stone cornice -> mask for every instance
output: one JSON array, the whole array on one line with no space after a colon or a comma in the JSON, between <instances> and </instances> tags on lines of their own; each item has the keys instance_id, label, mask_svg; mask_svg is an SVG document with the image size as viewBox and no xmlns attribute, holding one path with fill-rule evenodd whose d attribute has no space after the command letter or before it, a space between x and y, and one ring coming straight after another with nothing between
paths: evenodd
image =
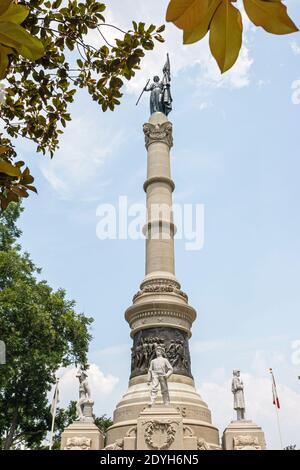
<instances>
[{"instance_id":1,"label":"stone cornice","mask_svg":"<svg viewBox=\"0 0 300 470\"><path fill-rule=\"evenodd\" d=\"M187 332L191 337L191 327L196 318L196 312L194 308L186 304L180 304L175 302L153 301L145 302L139 304L135 304L128 308L124 315L132 330L131 335L132 337L138 330L146 328L164 326L172 327L181 329Z\"/></svg>"}]
</instances>

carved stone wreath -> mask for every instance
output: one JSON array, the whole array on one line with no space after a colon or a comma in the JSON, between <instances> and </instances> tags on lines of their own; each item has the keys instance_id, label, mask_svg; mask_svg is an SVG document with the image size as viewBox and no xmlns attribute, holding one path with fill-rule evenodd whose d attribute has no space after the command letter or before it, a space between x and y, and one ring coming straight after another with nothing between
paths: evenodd
<instances>
[{"instance_id":1,"label":"carved stone wreath","mask_svg":"<svg viewBox=\"0 0 300 470\"><path fill-rule=\"evenodd\" d=\"M142 423L146 426L144 431L145 433L145 441L152 449L159 450L163 450L167 449L171 446L175 439L176 434L176 430L171 420L165 421L161 421L155 420L149 422L149 421Z\"/></svg>"}]
</instances>

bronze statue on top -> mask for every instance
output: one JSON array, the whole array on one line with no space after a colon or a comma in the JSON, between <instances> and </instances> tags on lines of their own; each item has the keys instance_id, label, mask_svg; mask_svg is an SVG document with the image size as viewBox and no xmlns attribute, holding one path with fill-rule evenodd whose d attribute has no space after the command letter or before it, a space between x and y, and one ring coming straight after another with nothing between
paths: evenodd
<instances>
[{"instance_id":1,"label":"bronze statue on top","mask_svg":"<svg viewBox=\"0 0 300 470\"><path fill-rule=\"evenodd\" d=\"M151 115L156 112L161 112L167 116L172 110L172 102L173 102L171 94L171 72L169 55L167 53L167 60L165 65L163 69L163 77L162 81L158 76L155 76L151 85L149 85L150 80L149 79L141 94L136 104L138 104L142 95L146 91L151 92L150 97L150 111Z\"/></svg>"}]
</instances>

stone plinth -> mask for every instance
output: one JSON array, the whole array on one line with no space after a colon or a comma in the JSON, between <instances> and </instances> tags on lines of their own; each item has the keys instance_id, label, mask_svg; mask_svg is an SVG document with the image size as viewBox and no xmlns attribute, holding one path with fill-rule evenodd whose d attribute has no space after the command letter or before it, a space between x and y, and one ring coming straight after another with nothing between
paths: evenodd
<instances>
[{"instance_id":1,"label":"stone plinth","mask_svg":"<svg viewBox=\"0 0 300 470\"><path fill-rule=\"evenodd\" d=\"M264 433L261 427L260 427L253 422L248 420L242 420L238 421L232 421L229 425L225 430L223 436L223 450L266 450L266 445Z\"/></svg>"},{"instance_id":2,"label":"stone plinth","mask_svg":"<svg viewBox=\"0 0 300 470\"><path fill-rule=\"evenodd\" d=\"M155 407L150 407L141 412L137 422L137 450L184 450L183 437L183 420L182 416L175 408L164 406L153 406Z\"/></svg>"},{"instance_id":3,"label":"stone plinth","mask_svg":"<svg viewBox=\"0 0 300 470\"><path fill-rule=\"evenodd\" d=\"M91 422L83 422L79 421L75 422L67 427L62 434L61 443L61 450L100 450L104 448L104 436L97 426Z\"/></svg>"}]
</instances>

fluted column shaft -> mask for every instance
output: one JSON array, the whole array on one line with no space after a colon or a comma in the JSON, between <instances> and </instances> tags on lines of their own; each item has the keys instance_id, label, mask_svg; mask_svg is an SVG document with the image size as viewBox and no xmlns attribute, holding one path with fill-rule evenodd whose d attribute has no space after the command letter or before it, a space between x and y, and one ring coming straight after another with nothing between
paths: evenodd
<instances>
[{"instance_id":1,"label":"fluted column shaft","mask_svg":"<svg viewBox=\"0 0 300 470\"><path fill-rule=\"evenodd\" d=\"M168 120L166 116L161 113L156 113L151 116L149 123L144 125L144 130L146 141L146 147L148 152L147 175L147 179L144 186L147 196L147 221L145 229L146 241L146 279L154 277L167 276L171 278L175 278L174 243L174 236L175 228L173 223L172 204L172 193L174 189L174 184L171 178L170 161L170 150L173 144L172 135L172 125Z\"/></svg>"}]
</instances>

